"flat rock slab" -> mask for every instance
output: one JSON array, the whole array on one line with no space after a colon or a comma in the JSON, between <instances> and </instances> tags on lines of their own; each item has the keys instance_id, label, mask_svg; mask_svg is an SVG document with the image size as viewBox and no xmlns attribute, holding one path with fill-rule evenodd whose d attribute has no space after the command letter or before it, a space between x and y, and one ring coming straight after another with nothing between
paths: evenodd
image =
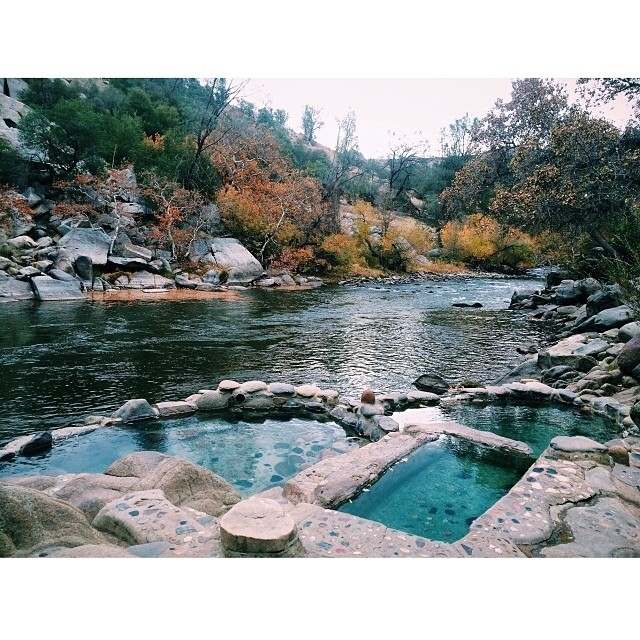
<instances>
[{"instance_id":1,"label":"flat rock slab","mask_svg":"<svg viewBox=\"0 0 640 640\"><path fill-rule=\"evenodd\" d=\"M410 453L422 444L436 438L427 434L419 434L411 435L396 433L385 436L380 440L357 449L353 449L344 454L328 458L305 469L289 480L284 486L284 496L294 504L302 502L326 507L337 506L352 497L365 486L373 482L389 467L398 460Z\"/></svg>"},{"instance_id":2,"label":"flat rock slab","mask_svg":"<svg viewBox=\"0 0 640 640\"><path fill-rule=\"evenodd\" d=\"M222 543L224 548L231 553L251 555L270 555L283 554L293 547L297 538L295 521L285 511L279 503L270 499L258 497L253 497L238 503L223 516L219 522Z\"/></svg>"},{"instance_id":3,"label":"flat rock slab","mask_svg":"<svg viewBox=\"0 0 640 640\"><path fill-rule=\"evenodd\" d=\"M86 300L86 294L81 290L79 281L66 281L58 280L45 275L35 277L31 280L37 300L46 301Z\"/></svg>"},{"instance_id":4,"label":"flat rock slab","mask_svg":"<svg viewBox=\"0 0 640 640\"><path fill-rule=\"evenodd\" d=\"M640 557L640 522L637 509L633 511L626 507L620 499L605 497L588 506L576 506L567 510L564 516L564 522L571 532L573 539L570 543L547 547L540 552L543 557Z\"/></svg>"},{"instance_id":5,"label":"flat rock slab","mask_svg":"<svg viewBox=\"0 0 640 640\"><path fill-rule=\"evenodd\" d=\"M553 450L569 453L603 453L607 451L606 446L584 436L556 436L551 441L550 446Z\"/></svg>"},{"instance_id":6,"label":"flat rock slab","mask_svg":"<svg viewBox=\"0 0 640 640\"><path fill-rule=\"evenodd\" d=\"M167 542L174 546L196 547L206 543L209 539L217 537L217 526L215 518L197 512L191 509L184 509L176 506L169 502L161 490L154 489L150 490L133 492L116 499L103 507L93 520L93 526L97 529L111 534L131 545L155 542Z\"/></svg>"},{"instance_id":7,"label":"flat rock slab","mask_svg":"<svg viewBox=\"0 0 640 640\"><path fill-rule=\"evenodd\" d=\"M558 460L547 457L547 449L512 488L509 492L472 523L469 535L478 533L508 540L517 545L531 545L540 543L551 536L557 524L551 514L551 507L555 505L584 501L593 497L599 491L586 481L584 468L575 462L563 459Z\"/></svg>"},{"instance_id":8,"label":"flat rock slab","mask_svg":"<svg viewBox=\"0 0 640 640\"><path fill-rule=\"evenodd\" d=\"M493 433L474 429L452 421L450 422L435 422L413 425L409 424L405 426L405 431L409 433L421 433L437 435L444 435L453 436L466 441L508 454L523 456L531 456L533 452L530 446L523 442L504 437Z\"/></svg>"},{"instance_id":9,"label":"flat rock slab","mask_svg":"<svg viewBox=\"0 0 640 640\"><path fill-rule=\"evenodd\" d=\"M55 549L48 553L45 557L58 558L131 558L136 557L125 548L112 545L103 544L99 545L93 544L88 544L70 548L63 548Z\"/></svg>"},{"instance_id":10,"label":"flat rock slab","mask_svg":"<svg viewBox=\"0 0 640 640\"><path fill-rule=\"evenodd\" d=\"M461 557L461 550L452 545L423 538L391 529L379 523L352 515L317 507L309 507L298 523L298 534L304 553L308 557Z\"/></svg>"}]
</instances>

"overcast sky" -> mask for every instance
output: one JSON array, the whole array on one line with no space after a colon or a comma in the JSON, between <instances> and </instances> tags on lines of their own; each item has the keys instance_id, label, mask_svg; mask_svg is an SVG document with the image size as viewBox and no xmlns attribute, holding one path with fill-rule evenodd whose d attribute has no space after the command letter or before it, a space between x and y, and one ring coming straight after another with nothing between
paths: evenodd
<instances>
[{"instance_id":1,"label":"overcast sky","mask_svg":"<svg viewBox=\"0 0 640 640\"><path fill-rule=\"evenodd\" d=\"M490 109L497 98L508 99L511 85L510 79L435 79L417 80L395 79L384 80L314 79L299 80L287 79L251 79L244 90L244 98L260 106L265 105L286 110L289 114L288 127L301 131L301 117L305 105L310 104L321 109L321 119L325 123L316 136L320 143L333 148L335 144L337 129L336 121L352 109L356 112L357 132L361 151L367 157L383 156L389 147L391 132L413 141L426 139L430 146L429 153L436 155L439 151L441 129L468 112L471 116L482 116ZM627 104L621 100L612 107L604 108L601 114L619 124L625 123L630 111ZM570 90L570 95L574 94L575 81L566 81Z\"/></svg>"}]
</instances>

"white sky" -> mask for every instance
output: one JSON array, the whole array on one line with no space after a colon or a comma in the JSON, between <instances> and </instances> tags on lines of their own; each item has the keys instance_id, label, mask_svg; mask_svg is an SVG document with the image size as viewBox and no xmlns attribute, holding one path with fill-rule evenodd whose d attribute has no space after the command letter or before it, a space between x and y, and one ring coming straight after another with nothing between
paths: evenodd
<instances>
[{"instance_id":1,"label":"white sky","mask_svg":"<svg viewBox=\"0 0 640 640\"><path fill-rule=\"evenodd\" d=\"M491 108L497 98L508 99L512 82L508 79L425 79L419 80L397 79L251 79L245 88L242 97L258 105L285 109L289 114L288 126L297 131L301 131L301 117L305 105L310 104L321 109L321 119L325 124L317 133L319 143L334 148L337 130L336 121L351 109L355 111L357 119L357 133L362 153L367 157L380 157L387 151L392 132L412 141L428 140L430 154L437 155L440 149L440 130L468 112L472 116L482 116ZM626 103L621 100L612 107L605 107L600 113L618 124L623 124L631 113ZM568 80L570 95L574 93L575 81Z\"/></svg>"}]
</instances>

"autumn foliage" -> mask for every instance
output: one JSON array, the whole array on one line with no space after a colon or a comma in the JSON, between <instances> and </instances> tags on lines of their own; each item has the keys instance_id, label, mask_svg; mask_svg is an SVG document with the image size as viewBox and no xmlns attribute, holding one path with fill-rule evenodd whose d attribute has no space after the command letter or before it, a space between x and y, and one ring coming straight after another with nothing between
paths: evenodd
<instances>
[{"instance_id":1,"label":"autumn foliage","mask_svg":"<svg viewBox=\"0 0 640 640\"><path fill-rule=\"evenodd\" d=\"M441 240L444 251L448 258L472 264L478 266L495 266L504 265L515 268L519 268L531 266L534 260L536 244L533 238L520 230L500 225L494 218L480 214L474 214L462 220L449 221L443 228L441 232Z\"/></svg>"},{"instance_id":2,"label":"autumn foliage","mask_svg":"<svg viewBox=\"0 0 640 640\"><path fill-rule=\"evenodd\" d=\"M259 136L242 136L215 149L212 156L213 163L223 179L224 185L218 194L217 201L223 221L232 234L237 235L264 264L300 261L309 256L310 246L316 242L325 222L325 207L319 182L295 168L282 155L275 140L267 134Z\"/></svg>"}]
</instances>

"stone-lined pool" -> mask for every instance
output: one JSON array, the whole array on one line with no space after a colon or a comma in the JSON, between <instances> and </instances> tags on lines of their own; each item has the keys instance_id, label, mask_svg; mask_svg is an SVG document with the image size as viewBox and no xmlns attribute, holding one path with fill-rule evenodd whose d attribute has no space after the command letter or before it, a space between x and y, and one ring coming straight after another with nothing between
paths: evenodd
<instances>
[{"instance_id":1,"label":"stone-lined pool","mask_svg":"<svg viewBox=\"0 0 640 640\"><path fill-rule=\"evenodd\" d=\"M115 460L135 451L152 450L183 458L207 468L221 476L242 493L251 494L276 486L295 474L304 466L317 462L323 452L329 450L343 452L357 444L348 439L343 429L337 423L293 418L289 420L267 419L261 422L233 421L220 417L193 417L148 423L135 427L107 427L79 437L71 438L58 444L46 454L30 457L21 457L7 464L0 464L0 477L16 474L53 474L91 472L102 472Z\"/></svg>"},{"instance_id":2,"label":"stone-lined pool","mask_svg":"<svg viewBox=\"0 0 640 640\"><path fill-rule=\"evenodd\" d=\"M549 405L505 404L494 404L482 405L459 403L442 409L443 416L479 430L489 431L505 437L525 442L532 448L535 456L539 455L549 444L553 437L560 435L573 436L585 436L603 443L619 435L619 428L613 421L597 415L583 414L573 409Z\"/></svg>"},{"instance_id":3,"label":"stone-lined pool","mask_svg":"<svg viewBox=\"0 0 640 640\"><path fill-rule=\"evenodd\" d=\"M351 501L341 506L338 510L383 523L388 527L436 540L450 542L460 539L468 532L471 522L507 493L526 469L528 462L481 454L477 448L466 446L453 438L443 438L437 442L425 445L391 468L374 484ZM604 442L617 436L617 427L613 422L602 417L582 414L570 409L546 405L514 405L502 404L480 405L461 403L441 408L416 409L404 412L405 424L427 421L453 420L467 426L524 442L530 445L536 458L556 435L582 435Z\"/></svg>"},{"instance_id":4,"label":"stone-lined pool","mask_svg":"<svg viewBox=\"0 0 640 640\"><path fill-rule=\"evenodd\" d=\"M469 452L469 448L453 438L446 438L424 445L388 470L377 482L354 499L338 508L341 511L382 523L391 528L435 540L453 542L463 537L467 532L472 521L479 516L506 493L517 482L525 469L521 466L510 466L505 459L501 464Z\"/></svg>"}]
</instances>

